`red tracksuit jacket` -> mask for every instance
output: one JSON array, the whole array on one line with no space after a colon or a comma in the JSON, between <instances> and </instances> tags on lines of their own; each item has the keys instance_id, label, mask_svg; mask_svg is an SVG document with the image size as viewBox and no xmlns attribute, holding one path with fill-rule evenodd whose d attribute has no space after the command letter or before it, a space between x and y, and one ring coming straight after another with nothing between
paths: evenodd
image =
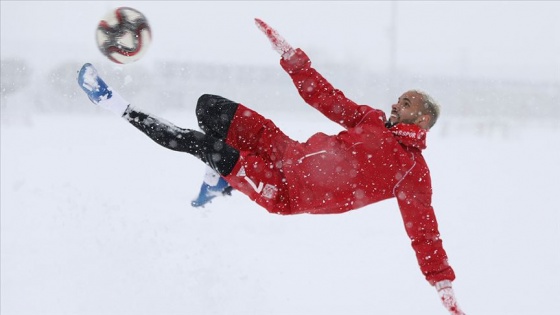
<instances>
[{"instance_id":1,"label":"red tracksuit jacket","mask_svg":"<svg viewBox=\"0 0 560 315\"><path fill-rule=\"evenodd\" d=\"M283 214L310 213L315 214L340 213L359 208L383 200L395 197L401 212L405 229L410 239L422 272L431 284L443 280L454 280L455 276L447 261L447 256L439 236L438 226L431 202L432 191L430 173L422 154L426 146L426 131L415 125L399 124L388 129L385 125L386 119L384 112L365 105L356 104L333 86L312 67L308 57L298 48L296 55L288 60L281 60L281 65L291 77L300 95L306 102L346 129L336 135L317 133L302 143L289 139L270 121L241 105L231 126L256 126L251 138L259 139L259 145L269 152L256 152L253 145L250 152L242 152L240 161L230 176L226 177L233 187L240 190L272 212ZM246 133L242 135L235 135L237 129L230 127L227 141L234 146L243 149L249 138ZM257 187L255 177L264 183L268 179L276 183L275 191L279 192L280 196L263 198L263 186ZM262 156L266 156L267 166L256 166L263 161ZM251 116L252 122L243 121ZM269 143L259 138L266 138ZM269 171L277 168L276 172Z\"/></svg>"}]
</instances>

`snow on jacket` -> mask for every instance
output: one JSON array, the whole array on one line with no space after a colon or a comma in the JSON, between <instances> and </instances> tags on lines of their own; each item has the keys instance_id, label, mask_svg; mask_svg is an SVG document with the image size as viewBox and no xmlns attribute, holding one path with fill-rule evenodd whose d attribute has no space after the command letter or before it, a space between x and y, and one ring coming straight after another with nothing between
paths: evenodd
<instances>
[{"instance_id":1,"label":"snow on jacket","mask_svg":"<svg viewBox=\"0 0 560 315\"><path fill-rule=\"evenodd\" d=\"M423 274L431 284L443 280L454 280L455 275L448 263L446 252L443 248L434 211L431 205L432 189L429 169L422 155L422 150L426 148L426 131L413 124L398 124L390 128L385 127L386 117L382 111L365 105L356 104L333 86L311 66L311 61L302 50L296 49L296 55L288 60L281 59L280 64L291 77L300 95L306 102L346 129L334 136L318 132L303 143L299 143L285 152L283 170L289 185L291 208L300 213L326 214L331 213L340 213L355 209L383 200L395 197L398 203L405 227Z\"/></svg>"}]
</instances>

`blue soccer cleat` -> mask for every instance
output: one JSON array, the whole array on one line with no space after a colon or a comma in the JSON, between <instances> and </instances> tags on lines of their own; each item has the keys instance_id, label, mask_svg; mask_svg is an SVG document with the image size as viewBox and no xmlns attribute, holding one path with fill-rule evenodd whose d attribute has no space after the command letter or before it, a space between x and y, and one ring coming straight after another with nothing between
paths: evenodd
<instances>
[{"instance_id":1,"label":"blue soccer cleat","mask_svg":"<svg viewBox=\"0 0 560 315\"><path fill-rule=\"evenodd\" d=\"M78 83L82 89L88 97L94 104L98 105L101 100L108 99L112 97L112 92L106 83L99 76L97 70L89 63L85 63L82 67L78 75Z\"/></svg>"},{"instance_id":2,"label":"blue soccer cleat","mask_svg":"<svg viewBox=\"0 0 560 315\"><path fill-rule=\"evenodd\" d=\"M227 182L223 177L220 177L218 181L215 185L210 185L205 181L201 186L199 194L196 199L191 202L192 207L203 207L207 204L211 202L215 197L222 196L226 196L230 195L233 189Z\"/></svg>"},{"instance_id":3,"label":"blue soccer cleat","mask_svg":"<svg viewBox=\"0 0 560 315\"><path fill-rule=\"evenodd\" d=\"M122 116L130 103L121 97L117 92L107 85L99 75L96 69L89 62L83 65L78 74L78 84L86 94L92 103L117 114L118 115Z\"/></svg>"}]
</instances>

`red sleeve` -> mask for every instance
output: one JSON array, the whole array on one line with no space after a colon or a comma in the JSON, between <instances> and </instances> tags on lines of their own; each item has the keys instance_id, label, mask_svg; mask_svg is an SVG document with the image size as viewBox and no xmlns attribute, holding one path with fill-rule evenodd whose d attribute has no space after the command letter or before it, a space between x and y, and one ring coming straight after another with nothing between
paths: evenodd
<instances>
[{"instance_id":1,"label":"red sleeve","mask_svg":"<svg viewBox=\"0 0 560 315\"><path fill-rule=\"evenodd\" d=\"M432 192L428 169L417 165L410 174L409 173L395 189L395 196L398 202L406 231L409 237L419 265L422 272L428 282L433 285L442 280L449 280L453 281L455 277L454 271L449 264L447 255L444 249L438 228L437 220L431 204ZM417 173L420 168L420 174Z\"/></svg>"},{"instance_id":2,"label":"red sleeve","mask_svg":"<svg viewBox=\"0 0 560 315\"><path fill-rule=\"evenodd\" d=\"M336 89L319 73L315 69L311 67L311 62L308 56L302 50L298 48L293 56L287 60L281 59L280 63L283 68L291 77L300 95L304 101L321 112L328 118L346 128L354 127L362 121L362 118L373 110L370 106L359 105L346 97L340 90ZM384 117L384 113L377 111Z\"/></svg>"}]
</instances>

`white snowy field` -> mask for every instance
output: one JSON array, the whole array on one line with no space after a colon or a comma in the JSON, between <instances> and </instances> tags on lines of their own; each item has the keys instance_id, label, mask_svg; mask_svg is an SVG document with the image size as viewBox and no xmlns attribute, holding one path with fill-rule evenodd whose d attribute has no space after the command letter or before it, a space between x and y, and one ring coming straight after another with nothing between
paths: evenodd
<instances>
[{"instance_id":1,"label":"white snowy field","mask_svg":"<svg viewBox=\"0 0 560 315\"><path fill-rule=\"evenodd\" d=\"M389 200L344 214L320 216L281 216L270 214L239 193L217 200L202 210L191 208L190 201L197 193L205 167L195 158L160 147L127 123L101 110L91 115L37 115L24 122L1 123L1 311L2 315L70 314L74 315L271 314L446 314L433 288L423 279L405 233L395 200ZM452 128L443 128L448 122L443 118L430 134L425 155L432 172L435 207L444 244L457 275L454 285L459 302L468 314L489 315L556 314L560 285L560 208L558 201L560 170L560 130L556 127L512 124L507 133L480 134L480 128L455 121ZM339 128L316 113L294 114L287 105L286 112L264 112L294 138L302 140L316 131L336 132ZM193 105L187 104L184 111L154 113L184 127L195 127ZM84 95L75 106L92 106Z\"/></svg>"},{"instance_id":2,"label":"white snowy field","mask_svg":"<svg viewBox=\"0 0 560 315\"><path fill-rule=\"evenodd\" d=\"M204 175L204 165L192 157L160 147L124 121L92 106L75 82L76 72L84 62L93 62L136 105L183 127L196 127L194 108L198 94L215 93L240 101L271 118L290 135L301 141L317 131L338 132L339 127L305 106L278 65L278 57L252 21L256 16L270 23L295 46L305 49L320 72L355 101L387 110L405 88L424 88L442 103L442 117L429 136L425 156L432 173L435 207L444 244L457 276L454 286L460 304L469 315L557 315L560 292L560 127L558 116L560 50L557 1L206 1L0 1L2 78L0 92L0 315L439 315L447 314L434 289L422 277L394 199L343 214L320 216L281 216L270 214L237 192L200 210L190 207ZM142 62L117 67L102 56L95 45L94 32L100 18L110 9L125 5L145 12L153 28L154 40Z\"/></svg>"}]
</instances>

